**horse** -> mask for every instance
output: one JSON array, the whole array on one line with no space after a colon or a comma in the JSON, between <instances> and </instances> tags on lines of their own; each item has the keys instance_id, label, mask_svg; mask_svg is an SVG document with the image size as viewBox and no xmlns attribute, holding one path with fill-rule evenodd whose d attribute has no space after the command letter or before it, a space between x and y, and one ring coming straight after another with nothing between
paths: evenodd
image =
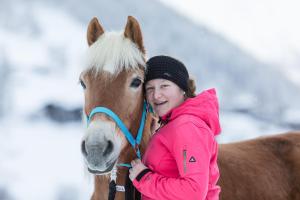
<instances>
[{"instance_id":1,"label":"horse","mask_svg":"<svg viewBox=\"0 0 300 200\"><path fill-rule=\"evenodd\" d=\"M105 32L97 18L93 18L88 25L87 35L88 49L85 63L87 67L80 73L80 82L84 90L85 101L83 111L87 116L87 129L81 143L81 149L88 171L95 175L94 182L95 188L91 199L96 200L109 198L118 200L131 198L136 199L135 193L129 194L133 186L128 186L128 163L138 156L143 153L150 137L150 127L155 119L150 112L145 112L144 94L143 85L145 69L145 52L141 30L138 21L133 17L129 15L124 31L118 32ZM117 124L112 115L113 115L120 121ZM103 107L107 112L98 112ZM113 114L109 115L107 111ZM139 129L139 124L142 124Z\"/></svg>"},{"instance_id":2,"label":"horse","mask_svg":"<svg viewBox=\"0 0 300 200\"><path fill-rule=\"evenodd\" d=\"M224 144L219 145L218 165L220 170L220 178L218 183L221 187L221 191L220 200L265 200L269 199L276 200L296 200L300 199L300 130L287 133L261 137L239 142Z\"/></svg>"},{"instance_id":3,"label":"horse","mask_svg":"<svg viewBox=\"0 0 300 200\"><path fill-rule=\"evenodd\" d=\"M143 153L151 135L151 128L155 123L155 118L149 111L144 117L145 109L143 85L145 69L145 52L141 30L138 21L129 15L124 31L118 32L105 32L96 17L88 24L87 39L89 47L86 66L80 76L80 82L84 89L85 97L85 102L83 110L86 116L87 128L81 144L81 149L87 168L94 175L94 191L91 200L114 199L120 200L127 199L139 199L138 195L132 191L128 179L128 163L139 155ZM219 145L218 163L220 171L220 178L217 184L221 186L220 200L264 200L268 199L277 200L285 200L300 199L300 132L295 132L285 133L239 142ZM145 127L141 126L144 119ZM142 138L138 132L143 132Z\"/></svg>"}]
</instances>

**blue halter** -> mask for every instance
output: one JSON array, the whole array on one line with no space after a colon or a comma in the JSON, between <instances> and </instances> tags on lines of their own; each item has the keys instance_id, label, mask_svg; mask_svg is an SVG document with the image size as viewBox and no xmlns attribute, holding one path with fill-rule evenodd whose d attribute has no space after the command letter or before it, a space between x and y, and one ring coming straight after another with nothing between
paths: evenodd
<instances>
[{"instance_id":1,"label":"blue halter","mask_svg":"<svg viewBox=\"0 0 300 200\"><path fill-rule=\"evenodd\" d=\"M141 141L142 137L143 130L144 128L147 110L147 104L148 103L144 102L143 109L142 117L138 131L136 139L134 139L132 135L127 128L120 118L111 110L105 107L95 107L90 113L88 117L87 115L87 124L89 124L94 114L95 115L97 113L104 113L109 116L114 120L121 130L133 148L134 148L138 158L141 159L141 154L139 149L139 145ZM131 168L131 166L130 164L122 163L117 165L120 166Z\"/></svg>"}]
</instances>

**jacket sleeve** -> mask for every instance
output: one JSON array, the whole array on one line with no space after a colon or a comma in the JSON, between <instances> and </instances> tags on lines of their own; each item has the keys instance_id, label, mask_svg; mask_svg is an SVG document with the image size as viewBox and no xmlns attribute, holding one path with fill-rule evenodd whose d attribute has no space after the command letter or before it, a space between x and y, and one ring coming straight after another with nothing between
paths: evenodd
<instances>
[{"instance_id":1,"label":"jacket sleeve","mask_svg":"<svg viewBox=\"0 0 300 200\"><path fill-rule=\"evenodd\" d=\"M143 176L133 181L134 186L144 195L153 199L187 199L191 200L195 199L200 200L205 199L208 190L209 178L209 171L211 152L213 137L209 130L205 128L198 127L191 122L188 122L176 128L174 135L170 141L164 141L167 142L171 142L170 147L171 147L170 151L176 160L177 166L179 173L179 177L175 178L166 177L149 170L144 172Z\"/></svg>"}]
</instances>

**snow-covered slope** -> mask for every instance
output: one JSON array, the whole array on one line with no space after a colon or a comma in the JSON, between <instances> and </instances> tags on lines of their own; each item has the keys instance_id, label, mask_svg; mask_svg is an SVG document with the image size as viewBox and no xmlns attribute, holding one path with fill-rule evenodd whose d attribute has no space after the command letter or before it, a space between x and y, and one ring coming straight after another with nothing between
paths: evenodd
<instances>
[{"instance_id":1,"label":"snow-covered slope","mask_svg":"<svg viewBox=\"0 0 300 200\"><path fill-rule=\"evenodd\" d=\"M7 9L3 12L12 13L12 19L6 21L6 26L9 30L6 34L8 38L13 38L13 42L4 44L11 50L6 55L15 57L9 59L14 65L24 65L26 61L30 66L34 64L37 72L51 70L53 75L65 73L72 68L80 65L78 56L85 47L85 31L88 21L94 16L98 16L106 29L121 29L125 24L128 15L134 15L140 22L144 35L145 45L149 56L160 54L167 54L175 56L184 61L196 79L200 90L209 87L217 87L221 101L221 108L228 110L237 110L249 113L264 120L269 120L274 123L282 123L289 119L288 114L290 110L299 109L300 93L299 88L290 81L279 71L274 67L260 62L226 39L202 26L197 26L168 8L155 1L143 0L143 5L139 0L119 1L104 0L85 3L73 0L71 5L68 1L33 1L27 1L26 5L19 2L19 9L12 9L15 1L9 1L8 6L11 10ZM118 17L111 17L114 12L118 12ZM13 26L18 23L22 24L21 28Z\"/></svg>"},{"instance_id":2,"label":"snow-covered slope","mask_svg":"<svg viewBox=\"0 0 300 200\"><path fill-rule=\"evenodd\" d=\"M292 78L292 80L300 84L300 72L299 67L300 61L299 57L300 49L300 28L298 25L298 20L300 16L298 9L300 6L300 2L296 0L288 0L284 1L278 0L255 0L249 1L229 0L225 1L213 0L208 1L204 0L190 0L187 2L179 0L159 0L173 8L196 23L208 25L208 27L225 36L235 43L239 44L243 48L260 59L266 62L278 65L280 70Z\"/></svg>"},{"instance_id":3,"label":"snow-covered slope","mask_svg":"<svg viewBox=\"0 0 300 200\"><path fill-rule=\"evenodd\" d=\"M93 16L98 16L106 30L120 30L125 26L127 15L133 15L139 20L144 36L148 57L158 54L170 54L184 61L198 82L199 90L209 87L217 87L220 98L223 133L218 141L226 142L291 129L291 126L279 126L289 124L298 125L300 120L298 110L299 95L298 88L272 66L262 63L222 36L211 31L205 27L197 25L156 1L148 0L129 0L125 1L111 0L93 0L88 2L77 0L70 1L12 0L1 1L0 12L0 82L0 170L0 199L34 200L39 199L47 200L60 199L88 199L92 188L91 182L84 180L84 172L79 149L81 136L84 129L79 122L57 123L49 120L43 112L51 105L68 110L76 110L83 105L83 95L80 87L77 83L84 53L86 49L86 28L89 21Z\"/></svg>"}]
</instances>

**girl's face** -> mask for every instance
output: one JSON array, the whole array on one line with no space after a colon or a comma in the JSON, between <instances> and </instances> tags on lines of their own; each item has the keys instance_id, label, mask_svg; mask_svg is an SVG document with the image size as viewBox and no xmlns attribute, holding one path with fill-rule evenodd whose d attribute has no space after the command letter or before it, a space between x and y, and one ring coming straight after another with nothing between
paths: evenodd
<instances>
[{"instance_id":1,"label":"girl's face","mask_svg":"<svg viewBox=\"0 0 300 200\"><path fill-rule=\"evenodd\" d=\"M160 117L166 114L172 109L180 105L185 99L184 95L184 91L181 88L171 81L164 79L154 79L149 81L148 81L145 86L146 94L147 101L149 102L153 109L155 113L159 115Z\"/></svg>"}]
</instances>

